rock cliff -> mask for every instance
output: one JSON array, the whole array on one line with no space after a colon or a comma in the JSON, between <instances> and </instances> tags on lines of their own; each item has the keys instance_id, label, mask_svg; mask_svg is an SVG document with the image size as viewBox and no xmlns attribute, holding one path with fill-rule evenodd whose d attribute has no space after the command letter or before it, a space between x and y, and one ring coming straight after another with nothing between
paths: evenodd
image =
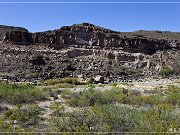
<instances>
[{"instance_id":1,"label":"rock cliff","mask_svg":"<svg viewBox=\"0 0 180 135\"><path fill-rule=\"evenodd\" d=\"M78 24L70 26L65 26L59 29L51 31L42 32L34 33L30 33L26 30L21 28L13 30L7 31L2 35L1 33L1 38L4 43L21 44L35 44L48 45L53 48L58 49L66 48L72 46L77 47L81 47L101 49L118 49L123 50L128 52L137 53L139 52L147 54L152 54L159 50L165 50L175 48L180 50L180 33L165 32L157 31L140 31L128 33L122 32L118 32L96 26L92 24L86 23L81 23L83 24Z\"/></svg>"},{"instance_id":2,"label":"rock cliff","mask_svg":"<svg viewBox=\"0 0 180 135\"><path fill-rule=\"evenodd\" d=\"M98 78L106 83L124 81L130 81L148 77L158 76L159 78L161 72L167 74L177 77L180 71L180 33L174 32L149 31L123 32L117 32L87 23L83 23L81 24L77 24L70 26L65 26L59 29L50 31L32 33L25 29L18 27L0 26L0 77L8 77L13 80L18 81L30 81L54 78L71 77L79 77L83 80L98 80Z\"/></svg>"}]
</instances>

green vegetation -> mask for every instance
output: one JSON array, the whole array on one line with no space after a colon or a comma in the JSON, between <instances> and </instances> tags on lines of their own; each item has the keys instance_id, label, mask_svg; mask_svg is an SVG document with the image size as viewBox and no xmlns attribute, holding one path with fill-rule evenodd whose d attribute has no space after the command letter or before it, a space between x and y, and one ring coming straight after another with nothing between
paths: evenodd
<instances>
[{"instance_id":1,"label":"green vegetation","mask_svg":"<svg viewBox=\"0 0 180 135\"><path fill-rule=\"evenodd\" d=\"M4 112L4 118L11 121L16 120L24 125L30 125L28 124L35 125L37 123L40 118L39 116L41 112L41 109L35 104L31 104L33 105L28 105L24 107L23 108L19 106L16 108L9 110L8 110Z\"/></svg>"},{"instance_id":2,"label":"green vegetation","mask_svg":"<svg viewBox=\"0 0 180 135\"><path fill-rule=\"evenodd\" d=\"M17 132L34 132L34 129L41 118L40 116L41 112L41 109L35 104L31 104L33 105L26 105L25 107L21 107L21 105L19 105L16 107L12 109L5 111L1 117L0 118L0 132L11 132L15 130ZM16 126L14 125L13 121L16 121Z\"/></svg>"},{"instance_id":3,"label":"green vegetation","mask_svg":"<svg viewBox=\"0 0 180 135\"><path fill-rule=\"evenodd\" d=\"M129 75L141 75L143 73L142 69L134 69L123 67L114 67L113 69L116 74L120 74Z\"/></svg>"},{"instance_id":4,"label":"green vegetation","mask_svg":"<svg viewBox=\"0 0 180 135\"><path fill-rule=\"evenodd\" d=\"M61 79L59 78L55 78L57 79L53 79L45 80L43 83L46 85L51 85L64 84L65 84L79 85L84 84L82 83L76 78L65 78Z\"/></svg>"},{"instance_id":5,"label":"green vegetation","mask_svg":"<svg viewBox=\"0 0 180 135\"><path fill-rule=\"evenodd\" d=\"M49 126L50 130L53 131L58 131L56 132L62 131L87 132L124 132L129 130L133 127L136 122L138 111L134 110L130 111L131 109L123 107L117 107L113 105L104 105L102 106L96 105L89 109L85 109L82 111L74 111L71 113L65 113L65 112L59 116L60 115L53 116L50 121Z\"/></svg>"},{"instance_id":6,"label":"green vegetation","mask_svg":"<svg viewBox=\"0 0 180 135\"><path fill-rule=\"evenodd\" d=\"M128 95L123 93L123 89L118 87L114 86L112 90L104 91L95 90L94 85L89 85L88 89L81 92L72 92L67 90L62 93L64 97L68 97L66 99L66 103L74 107L84 107L78 111L66 112L64 107L56 105L54 108L56 111L56 107L58 112L50 118L49 129L52 131L61 131L65 132L69 131L78 132L168 132L172 129L179 129L180 125L180 117L179 113L175 113L175 109L176 109L179 102L179 88L170 84L166 90L166 94L151 94L147 96L144 96L135 92L131 91L128 92ZM132 107L124 107L120 105L123 104L132 105ZM138 108L136 107L137 105L142 107Z\"/></svg>"},{"instance_id":7,"label":"green vegetation","mask_svg":"<svg viewBox=\"0 0 180 135\"><path fill-rule=\"evenodd\" d=\"M75 87L75 85L67 83L57 83L59 84L55 84L55 88L71 88Z\"/></svg>"},{"instance_id":8,"label":"green vegetation","mask_svg":"<svg viewBox=\"0 0 180 135\"><path fill-rule=\"evenodd\" d=\"M160 70L160 75L165 76L166 76L170 75L174 73L174 71L168 67L162 67Z\"/></svg>"},{"instance_id":9,"label":"green vegetation","mask_svg":"<svg viewBox=\"0 0 180 135\"><path fill-rule=\"evenodd\" d=\"M172 103L171 104L180 106L180 87L179 87L172 85L168 85L168 87L166 91L166 95L167 93L166 97L167 95L166 102Z\"/></svg>"},{"instance_id":10,"label":"green vegetation","mask_svg":"<svg viewBox=\"0 0 180 135\"><path fill-rule=\"evenodd\" d=\"M153 108L143 112L141 116L135 128L134 127L134 131L151 132L167 132L171 129L178 129L180 126L180 118L178 114L174 114L173 109L175 108L171 105L167 104L161 104L157 106L156 106Z\"/></svg>"},{"instance_id":11,"label":"green vegetation","mask_svg":"<svg viewBox=\"0 0 180 135\"><path fill-rule=\"evenodd\" d=\"M62 93L62 96L63 98L68 97L68 98L66 101L66 103L73 107L78 106L82 107L89 106L93 106L96 104L112 104L118 103L125 104L142 106L143 105L152 105L150 106L156 105L162 102L163 102L163 96L156 94L147 96L143 96L136 94L138 93L129 92L128 95L124 93L122 89L118 87L114 86L111 90L105 91L96 90L92 87L88 88L88 89L81 92L80 93L67 91L67 90Z\"/></svg>"},{"instance_id":12,"label":"green vegetation","mask_svg":"<svg viewBox=\"0 0 180 135\"><path fill-rule=\"evenodd\" d=\"M115 103L117 99L116 98L117 95L121 93L122 89L114 87L114 89L104 92L103 91L95 90L94 87L90 87L86 90L82 91L79 93L74 93L76 92L72 93L73 92L69 93L69 95L70 99L67 99L66 103L67 103L72 106L79 106L83 107L88 106L92 106L96 104L107 104L115 102L113 103Z\"/></svg>"},{"instance_id":13,"label":"green vegetation","mask_svg":"<svg viewBox=\"0 0 180 135\"><path fill-rule=\"evenodd\" d=\"M154 90L146 95L137 90L130 90L131 84L132 83L124 84L129 86L128 89L121 88L116 84L112 84L112 89L108 90L98 90L95 86L101 87L100 89L106 85L94 85L90 84L82 91L74 91L67 88L78 85L81 84L70 77L63 80L51 80L49 84L54 86L48 86L43 89L39 89L45 86L40 87L27 84L8 84L0 83L0 99L9 103L17 105L12 109L0 109L0 132L12 132L14 129L12 121L19 121L15 130L20 132L31 131L36 131L40 123L46 119L47 132L169 132L171 128L172 130L180 128L180 116L179 112L180 100L180 88L174 85L169 85L166 87L159 86ZM58 92L58 98L62 97L64 100L50 101L44 101L42 109L36 104L28 104L35 101L44 99L47 96L46 93L48 89L52 89L48 92L57 96ZM45 118L43 114L48 112L51 113L48 119ZM56 88L66 88L65 90L63 89L53 89ZM48 108L46 111L46 104ZM50 106L49 103L53 103Z\"/></svg>"},{"instance_id":14,"label":"green vegetation","mask_svg":"<svg viewBox=\"0 0 180 135\"><path fill-rule=\"evenodd\" d=\"M30 103L34 102L38 100L42 100L45 99L46 96L44 91L41 89L32 85L28 84L8 84L0 83L0 100L3 101L14 104L26 103Z\"/></svg>"},{"instance_id":15,"label":"green vegetation","mask_svg":"<svg viewBox=\"0 0 180 135\"><path fill-rule=\"evenodd\" d=\"M134 132L168 132L170 128L178 128L180 125L180 119L177 115L173 113L171 106L166 105L156 106L151 109L146 110L138 109L133 109L126 107L122 107L114 105L94 105L93 107L84 109L80 111L74 111L66 114L64 110L60 115L54 115L50 120L49 127L50 131L63 132L72 132L70 131L77 132Z\"/></svg>"}]
</instances>

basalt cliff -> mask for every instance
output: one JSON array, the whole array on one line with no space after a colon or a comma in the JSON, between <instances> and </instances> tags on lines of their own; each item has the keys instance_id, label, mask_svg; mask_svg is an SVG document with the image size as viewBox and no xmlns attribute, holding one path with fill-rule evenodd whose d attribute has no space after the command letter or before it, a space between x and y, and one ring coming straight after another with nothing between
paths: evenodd
<instances>
[{"instance_id":1,"label":"basalt cliff","mask_svg":"<svg viewBox=\"0 0 180 135\"><path fill-rule=\"evenodd\" d=\"M73 77L77 77L83 81L91 81L105 83L136 80L148 77L178 77L180 70L180 33L176 32L158 31L146 31L142 30L133 32L117 32L87 23L80 24L76 24L71 26L65 26L59 29L49 31L33 33L30 32L24 28L0 25L0 74L1 78L8 78L15 81L31 81L48 79L53 78Z\"/></svg>"}]
</instances>

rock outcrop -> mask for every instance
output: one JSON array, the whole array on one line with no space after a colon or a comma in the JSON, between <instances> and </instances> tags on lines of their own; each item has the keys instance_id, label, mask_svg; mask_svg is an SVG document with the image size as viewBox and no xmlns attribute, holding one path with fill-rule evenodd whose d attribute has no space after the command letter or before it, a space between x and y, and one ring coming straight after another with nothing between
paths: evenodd
<instances>
[{"instance_id":1,"label":"rock outcrop","mask_svg":"<svg viewBox=\"0 0 180 135\"><path fill-rule=\"evenodd\" d=\"M125 81L129 81L155 76L160 76L160 72L162 68L167 67L172 70L175 76L178 76L180 69L180 33L171 32L149 31L123 32L117 32L87 23L86 23L69 26L65 26L59 29L51 31L32 33L23 28L16 27L0 26L0 77L5 78L9 77L8 80L21 81L29 81L49 79L53 78L74 77L81 78L82 81L92 80L96 83L105 83Z\"/></svg>"},{"instance_id":2,"label":"rock outcrop","mask_svg":"<svg viewBox=\"0 0 180 135\"><path fill-rule=\"evenodd\" d=\"M23 29L21 30L6 31L1 39L6 43L6 42L14 44L34 44L47 45L53 48L58 49L66 48L71 47L91 48L118 49L123 50L127 52L138 53L152 54L159 50L165 50L174 48L176 49L180 49L180 33L165 32L153 31L155 32L150 31L144 32L138 32L126 33L118 32L107 29L100 27L88 23L84 23L82 24L78 24L70 26L65 26L59 29L51 31L42 32L34 33L30 33L26 30ZM148 36L147 32L148 33L152 36ZM172 38L168 39L170 38L168 37L174 37Z\"/></svg>"}]
</instances>

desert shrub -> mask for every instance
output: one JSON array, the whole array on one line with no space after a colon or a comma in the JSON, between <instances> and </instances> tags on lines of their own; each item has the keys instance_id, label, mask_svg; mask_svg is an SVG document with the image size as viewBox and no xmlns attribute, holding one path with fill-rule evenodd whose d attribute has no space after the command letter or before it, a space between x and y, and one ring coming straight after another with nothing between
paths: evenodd
<instances>
[{"instance_id":1,"label":"desert shrub","mask_svg":"<svg viewBox=\"0 0 180 135\"><path fill-rule=\"evenodd\" d=\"M149 109L138 109L126 107L121 107L116 104L103 104L105 105L96 104L91 107L81 109L83 110L75 111L71 112L61 111L61 114L56 113L58 114L52 116L50 120L49 127L50 131L61 132L149 132L168 132L170 128L174 129L174 128L178 129L180 125L180 118L178 113L174 113L174 106L171 104L166 103L163 103L156 105ZM59 110L58 107L57 110Z\"/></svg>"},{"instance_id":2,"label":"desert shrub","mask_svg":"<svg viewBox=\"0 0 180 135\"><path fill-rule=\"evenodd\" d=\"M5 101L9 103L15 104L22 103L29 103L39 100L43 100L45 97L46 96L44 91L41 89L32 85L28 84L5 84L1 83L0 86L0 99L1 101Z\"/></svg>"},{"instance_id":3,"label":"desert shrub","mask_svg":"<svg viewBox=\"0 0 180 135\"><path fill-rule=\"evenodd\" d=\"M4 119L0 118L0 132L12 132L13 129L12 124L5 122Z\"/></svg>"},{"instance_id":4,"label":"desert shrub","mask_svg":"<svg viewBox=\"0 0 180 135\"><path fill-rule=\"evenodd\" d=\"M65 106L58 103L53 103L52 105L51 103L50 109L54 111L54 115L62 116L65 110Z\"/></svg>"},{"instance_id":5,"label":"desert shrub","mask_svg":"<svg viewBox=\"0 0 180 135\"><path fill-rule=\"evenodd\" d=\"M169 103L173 103L171 104L180 106L180 93L172 93L168 95L167 94L167 99L165 100Z\"/></svg>"},{"instance_id":6,"label":"desert shrub","mask_svg":"<svg viewBox=\"0 0 180 135\"><path fill-rule=\"evenodd\" d=\"M22 124L23 125L30 125L28 124L35 125L38 121L39 119L40 121L40 117L41 109L35 104L31 104L33 105L28 105L24 107L20 107L5 111L3 115L5 119L7 119L11 121L16 120Z\"/></svg>"},{"instance_id":7,"label":"desert shrub","mask_svg":"<svg viewBox=\"0 0 180 135\"><path fill-rule=\"evenodd\" d=\"M67 78L58 78L45 80L43 83L46 85L54 85L66 83L65 84L79 85L84 84L82 83L76 78L69 77Z\"/></svg>"},{"instance_id":8,"label":"desert shrub","mask_svg":"<svg viewBox=\"0 0 180 135\"><path fill-rule=\"evenodd\" d=\"M57 83L56 85L55 83L55 88L71 88L75 87L75 85L67 83Z\"/></svg>"},{"instance_id":9,"label":"desert shrub","mask_svg":"<svg viewBox=\"0 0 180 135\"><path fill-rule=\"evenodd\" d=\"M134 84L126 82L122 82L121 84L126 85L130 87L134 86Z\"/></svg>"},{"instance_id":10,"label":"desert shrub","mask_svg":"<svg viewBox=\"0 0 180 135\"><path fill-rule=\"evenodd\" d=\"M155 105L159 104L163 102L163 97L157 94L153 95L145 96L143 96L141 98L142 103L151 105Z\"/></svg>"},{"instance_id":11,"label":"desert shrub","mask_svg":"<svg viewBox=\"0 0 180 135\"><path fill-rule=\"evenodd\" d=\"M82 111L74 111L70 113L66 113L62 116L55 116L51 117L49 124L49 127L50 131L57 132L87 132L91 131L91 127L96 124L98 120L93 116L95 116L92 112L91 110L86 110Z\"/></svg>"},{"instance_id":12,"label":"desert shrub","mask_svg":"<svg viewBox=\"0 0 180 135\"><path fill-rule=\"evenodd\" d=\"M76 78L66 78L62 79L62 82L60 83L66 83L76 85L80 85L81 84L79 80Z\"/></svg>"},{"instance_id":13,"label":"desert shrub","mask_svg":"<svg viewBox=\"0 0 180 135\"><path fill-rule=\"evenodd\" d=\"M97 90L93 87L89 87L89 89L82 91L79 94L78 92L64 91L64 93L62 93L62 97L64 97L67 99L66 102L68 104L75 107L78 106L82 107L89 106L93 106L97 104L103 105L104 104L113 104L117 103L133 105L133 106L136 105L141 106L148 105L152 106L157 105L163 102L167 102L162 95L158 94L148 95L149 96L144 96L140 94L134 93L130 91L128 95L123 93L123 90L120 88L115 86L110 90L103 91ZM178 97L176 94L176 98L175 99L177 103L178 101ZM172 101L170 102L170 99L173 99L169 97L169 101L171 104L172 102ZM65 95L67 96L64 96Z\"/></svg>"},{"instance_id":14,"label":"desert shrub","mask_svg":"<svg viewBox=\"0 0 180 135\"><path fill-rule=\"evenodd\" d=\"M160 70L160 75L165 76L166 76L170 75L174 73L174 71L168 67L162 67Z\"/></svg>"},{"instance_id":15,"label":"desert shrub","mask_svg":"<svg viewBox=\"0 0 180 135\"><path fill-rule=\"evenodd\" d=\"M173 106L169 104L161 104L149 110L144 111L141 116L138 123L136 125L134 131L143 132L167 132L172 128L178 128L180 125L180 117L176 114L174 114L173 110Z\"/></svg>"},{"instance_id":16,"label":"desert shrub","mask_svg":"<svg viewBox=\"0 0 180 135\"><path fill-rule=\"evenodd\" d=\"M72 92L71 90L65 89L66 90L62 90L61 95L62 98L66 99L67 98L76 97L76 95L80 95L76 92Z\"/></svg>"},{"instance_id":17,"label":"desert shrub","mask_svg":"<svg viewBox=\"0 0 180 135\"><path fill-rule=\"evenodd\" d=\"M96 103L102 99L100 99L102 95L102 94L101 92L94 89L88 89L90 90L85 90L81 92L80 91L80 96L78 97L72 96L72 98L67 100L67 103L72 106L83 106L81 107L86 106L92 106Z\"/></svg>"},{"instance_id":18,"label":"desert shrub","mask_svg":"<svg viewBox=\"0 0 180 135\"><path fill-rule=\"evenodd\" d=\"M180 105L180 88L174 85L168 85L168 87L165 92L166 92L166 102L170 103L174 105Z\"/></svg>"},{"instance_id":19,"label":"desert shrub","mask_svg":"<svg viewBox=\"0 0 180 135\"><path fill-rule=\"evenodd\" d=\"M136 124L137 123L141 113L141 110L131 109L127 107L121 107L113 105L96 105L98 106L94 106L93 109L98 118L100 122L97 124L99 125L98 130L102 128L100 127L104 124L109 126L108 127L109 131L107 130L105 131L111 132L130 132L132 129Z\"/></svg>"},{"instance_id":20,"label":"desert shrub","mask_svg":"<svg viewBox=\"0 0 180 135\"><path fill-rule=\"evenodd\" d=\"M122 91L123 90L117 87L113 87L113 89L112 90L104 91L97 90L93 87L89 87L88 89L81 92L80 92L78 96L74 92L74 95L71 94L71 98L66 101L68 102L65 102L72 106L94 106L96 104L106 104L115 103L117 100L117 98L116 98L119 93L120 95Z\"/></svg>"},{"instance_id":21,"label":"desert shrub","mask_svg":"<svg viewBox=\"0 0 180 135\"><path fill-rule=\"evenodd\" d=\"M61 83L61 79L55 78L57 79L49 79L44 81L43 83L49 86L49 85L53 85Z\"/></svg>"},{"instance_id":22,"label":"desert shrub","mask_svg":"<svg viewBox=\"0 0 180 135\"><path fill-rule=\"evenodd\" d=\"M140 111L131 109L124 107L120 107L112 105L97 105L89 109L84 109L80 111L74 111L70 113L65 113L63 117L57 116L53 116L50 120L49 126L51 131L62 132L67 132L65 131L72 132L121 132L126 132L131 131L131 130L137 122L136 122L138 119L140 115Z\"/></svg>"},{"instance_id":23,"label":"desert shrub","mask_svg":"<svg viewBox=\"0 0 180 135\"><path fill-rule=\"evenodd\" d=\"M163 100L162 96L158 95L141 96L139 95L129 95L129 96L124 98L123 102L126 104L133 105L143 106L144 105L152 105L150 106L156 105L162 102Z\"/></svg>"},{"instance_id":24,"label":"desert shrub","mask_svg":"<svg viewBox=\"0 0 180 135\"><path fill-rule=\"evenodd\" d=\"M180 87L178 87L174 85L168 85L168 87L166 91L172 93L180 93Z\"/></svg>"}]
</instances>

